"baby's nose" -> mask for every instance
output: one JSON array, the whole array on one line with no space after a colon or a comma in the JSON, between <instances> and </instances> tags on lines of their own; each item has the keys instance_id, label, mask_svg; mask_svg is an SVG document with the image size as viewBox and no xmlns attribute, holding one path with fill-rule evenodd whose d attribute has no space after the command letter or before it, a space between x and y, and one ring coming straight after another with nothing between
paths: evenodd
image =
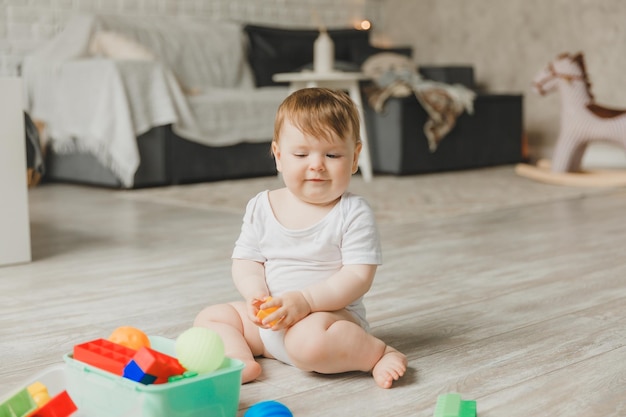
<instances>
[{"instance_id":1,"label":"baby's nose","mask_svg":"<svg viewBox=\"0 0 626 417\"><path fill-rule=\"evenodd\" d=\"M323 155L312 155L310 159L310 168L314 170L319 170L324 169L324 167L325 159Z\"/></svg>"}]
</instances>

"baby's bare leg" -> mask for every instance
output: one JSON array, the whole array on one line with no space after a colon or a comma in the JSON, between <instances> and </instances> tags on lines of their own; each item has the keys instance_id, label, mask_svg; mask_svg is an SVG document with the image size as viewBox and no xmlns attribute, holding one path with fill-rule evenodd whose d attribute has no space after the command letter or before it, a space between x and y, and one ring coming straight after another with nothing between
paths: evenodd
<instances>
[{"instance_id":1,"label":"baby's bare leg","mask_svg":"<svg viewBox=\"0 0 626 417\"><path fill-rule=\"evenodd\" d=\"M314 313L299 322L287 331L285 337L285 346L294 364L300 369L322 373L338 373L357 370L371 372L377 384L384 388L388 388L405 373L407 364L406 356L387 345L379 339L368 333L360 326L354 322L352 316L347 312Z\"/></svg>"},{"instance_id":2,"label":"baby's bare leg","mask_svg":"<svg viewBox=\"0 0 626 417\"><path fill-rule=\"evenodd\" d=\"M261 367L253 358L263 353L262 343L260 339L258 327L247 318L245 311L245 306L243 302L237 303L216 305L207 307L198 314L194 322L194 326L206 327L217 332L223 339L225 346L225 352L226 356L241 360L245 365L242 375L242 382L245 383L255 380L261 373Z\"/></svg>"}]
</instances>

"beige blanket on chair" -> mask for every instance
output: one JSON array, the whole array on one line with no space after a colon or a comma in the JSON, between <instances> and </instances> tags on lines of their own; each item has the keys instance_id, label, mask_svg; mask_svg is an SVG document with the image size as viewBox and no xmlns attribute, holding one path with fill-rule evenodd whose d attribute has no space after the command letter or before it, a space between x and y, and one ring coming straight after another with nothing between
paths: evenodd
<instances>
[{"instance_id":1,"label":"beige blanket on chair","mask_svg":"<svg viewBox=\"0 0 626 417\"><path fill-rule=\"evenodd\" d=\"M413 93L430 117L424 126L424 132L427 137L430 151L435 152L439 144L446 134L450 132L456 123L456 119L465 111L469 114L473 114L473 101L476 93L461 85L452 85L423 79L417 72L413 63L406 57L389 53L383 53L372 57L363 64L363 71L374 80L375 86L367 90L368 103L378 112L383 112L385 101L390 97L407 97Z\"/></svg>"}]
</instances>

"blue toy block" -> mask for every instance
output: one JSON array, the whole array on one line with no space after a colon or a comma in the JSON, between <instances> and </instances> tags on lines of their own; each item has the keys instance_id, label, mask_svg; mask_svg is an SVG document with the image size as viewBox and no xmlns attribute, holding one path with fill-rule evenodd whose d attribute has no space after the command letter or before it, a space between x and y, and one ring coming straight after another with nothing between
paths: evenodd
<instances>
[{"instance_id":1,"label":"blue toy block","mask_svg":"<svg viewBox=\"0 0 626 417\"><path fill-rule=\"evenodd\" d=\"M476 401L463 401L460 394L452 393L440 395L438 398L435 410L434 417L476 417Z\"/></svg>"},{"instance_id":2,"label":"blue toy block","mask_svg":"<svg viewBox=\"0 0 626 417\"><path fill-rule=\"evenodd\" d=\"M145 373L133 359L125 367L123 373L123 377L139 382L146 385L152 384L156 381L157 377L156 376Z\"/></svg>"}]
</instances>

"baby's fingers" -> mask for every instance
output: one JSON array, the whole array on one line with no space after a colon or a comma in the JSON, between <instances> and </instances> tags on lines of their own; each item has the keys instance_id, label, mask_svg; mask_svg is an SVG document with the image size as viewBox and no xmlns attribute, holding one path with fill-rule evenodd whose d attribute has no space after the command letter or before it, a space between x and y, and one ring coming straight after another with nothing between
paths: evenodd
<instances>
[{"instance_id":1,"label":"baby's fingers","mask_svg":"<svg viewBox=\"0 0 626 417\"><path fill-rule=\"evenodd\" d=\"M279 298L274 298L270 296L267 296L259 306L260 311L261 310L267 310L272 309L272 311L274 311L278 308L282 306L282 300Z\"/></svg>"},{"instance_id":2,"label":"baby's fingers","mask_svg":"<svg viewBox=\"0 0 626 417\"><path fill-rule=\"evenodd\" d=\"M262 309L257 312L256 316L263 324L271 327L275 326L282 317L282 313L278 312L279 307L270 307Z\"/></svg>"},{"instance_id":3,"label":"baby's fingers","mask_svg":"<svg viewBox=\"0 0 626 417\"><path fill-rule=\"evenodd\" d=\"M259 296L261 297L256 297L252 299L250 304L257 309L261 309L262 305L268 301L269 300L271 300L271 297L267 296Z\"/></svg>"}]
</instances>

